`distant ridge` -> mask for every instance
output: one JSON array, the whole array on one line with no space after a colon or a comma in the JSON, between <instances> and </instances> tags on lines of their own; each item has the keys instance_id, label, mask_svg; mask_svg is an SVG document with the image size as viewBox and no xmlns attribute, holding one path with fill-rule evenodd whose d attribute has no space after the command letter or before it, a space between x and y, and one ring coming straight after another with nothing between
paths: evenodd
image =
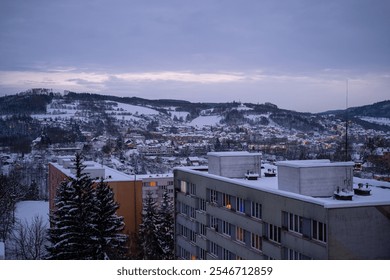
<instances>
[{"instance_id":1,"label":"distant ridge","mask_svg":"<svg viewBox=\"0 0 390 280\"><path fill-rule=\"evenodd\" d=\"M366 116L373 117L390 118L390 100L384 100L386 101L382 101L374 103L370 105L366 105L348 108L348 115L352 117ZM343 110L331 110L319 113L319 114L324 115L331 115L329 114L338 115L345 114L345 109Z\"/></svg>"},{"instance_id":2,"label":"distant ridge","mask_svg":"<svg viewBox=\"0 0 390 280\"><path fill-rule=\"evenodd\" d=\"M70 101L70 103L76 100L94 102L108 101L140 106L151 108L167 116L171 115L170 110L188 112L187 121L192 120L198 117L202 114L217 115L221 117L221 121L227 124L234 125L241 125L246 123L255 124L258 122L265 124L272 122L285 128L298 130L303 132L316 131L320 132L326 129L323 120L333 118L344 120L346 115L346 110L332 110L316 114L283 109L274 104L267 102L263 104L243 103L237 102L203 103L202 102L194 103L185 100L167 99L157 99L153 100L137 97L122 97L89 93L78 93L70 91L65 91L64 94L55 93L48 89L33 89L17 94L0 97L0 115L26 115L46 113L47 105L51 103L53 98L57 98ZM348 116L349 120L367 129L372 129L386 131L390 131L390 126L383 124L367 121L366 117L381 118L386 118L390 119L390 100L387 100L369 105L348 108ZM252 120L255 115L258 121Z\"/></svg>"}]
</instances>

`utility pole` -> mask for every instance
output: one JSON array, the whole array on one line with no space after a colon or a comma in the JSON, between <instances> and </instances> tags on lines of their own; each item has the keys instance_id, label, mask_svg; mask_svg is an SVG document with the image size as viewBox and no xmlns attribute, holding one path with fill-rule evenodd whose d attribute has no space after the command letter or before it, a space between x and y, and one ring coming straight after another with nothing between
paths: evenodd
<instances>
[{"instance_id":1,"label":"utility pole","mask_svg":"<svg viewBox=\"0 0 390 280\"><path fill-rule=\"evenodd\" d=\"M346 115L345 130L346 128L345 135L345 161L348 161L348 78L346 81Z\"/></svg>"}]
</instances>

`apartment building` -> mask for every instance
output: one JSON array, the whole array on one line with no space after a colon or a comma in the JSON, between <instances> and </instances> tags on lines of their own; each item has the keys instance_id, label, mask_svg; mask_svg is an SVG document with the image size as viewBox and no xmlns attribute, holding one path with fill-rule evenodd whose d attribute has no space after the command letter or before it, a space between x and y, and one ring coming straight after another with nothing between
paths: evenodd
<instances>
[{"instance_id":1,"label":"apartment building","mask_svg":"<svg viewBox=\"0 0 390 280\"><path fill-rule=\"evenodd\" d=\"M366 184L364 180L353 177L353 162L332 163L327 160L289 161L277 163L277 172L267 172L273 169L260 167L261 154L241 152L208 153L209 166L196 168L182 167L174 169L175 199L175 226L176 256L180 259L363 259L390 259L390 184L381 181L377 187L373 180Z\"/></svg>"},{"instance_id":2,"label":"apartment building","mask_svg":"<svg viewBox=\"0 0 390 280\"><path fill-rule=\"evenodd\" d=\"M149 192L158 205L161 201L165 190L167 191L169 197L173 200L173 174L159 174L137 175L129 175L101 164L91 161L86 161L82 163L86 168L82 171L86 173L94 180L95 185L99 182L101 177L111 187L114 193L114 199L120 205L117 214L124 217L125 227L124 232L129 235L133 234L138 232L139 225L142 221L142 216L143 202ZM51 212L54 208L56 191L61 182L74 176L75 172L74 165L74 156L62 156L57 158L57 161L49 163L49 174L48 178L49 192L49 206Z\"/></svg>"}]
</instances>

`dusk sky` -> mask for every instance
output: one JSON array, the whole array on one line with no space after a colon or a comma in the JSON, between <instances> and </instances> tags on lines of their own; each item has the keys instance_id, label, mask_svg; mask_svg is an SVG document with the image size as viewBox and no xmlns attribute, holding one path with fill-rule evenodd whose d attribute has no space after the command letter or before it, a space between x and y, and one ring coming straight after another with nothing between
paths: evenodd
<instances>
[{"instance_id":1,"label":"dusk sky","mask_svg":"<svg viewBox=\"0 0 390 280\"><path fill-rule=\"evenodd\" d=\"M51 88L56 91L70 90L121 96L136 96L151 99L167 98L188 100L195 102L227 102L236 101L258 103L271 102L285 109L314 112L345 108L346 84L348 79L349 106L359 106L390 99L390 1L386 0L284 0L88 0L0 0L0 95L11 94L37 87Z\"/></svg>"}]
</instances>

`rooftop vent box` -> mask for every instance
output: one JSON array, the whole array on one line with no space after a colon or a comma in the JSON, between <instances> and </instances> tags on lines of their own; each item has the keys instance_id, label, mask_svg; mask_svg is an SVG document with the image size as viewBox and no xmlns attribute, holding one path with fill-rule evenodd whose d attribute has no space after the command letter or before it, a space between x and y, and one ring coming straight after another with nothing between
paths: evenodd
<instances>
[{"instance_id":1,"label":"rooftop vent box","mask_svg":"<svg viewBox=\"0 0 390 280\"><path fill-rule=\"evenodd\" d=\"M216 175L231 178L245 178L247 174L260 174L261 153L237 152L211 152L207 154L208 156L208 173Z\"/></svg>"},{"instance_id":2,"label":"rooftop vent box","mask_svg":"<svg viewBox=\"0 0 390 280\"><path fill-rule=\"evenodd\" d=\"M278 189L309 196L318 197L332 197L337 187L348 191L352 191L354 162L331 162L328 160L300 160L296 161L286 161L277 163L278 169Z\"/></svg>"}]
</instances>

